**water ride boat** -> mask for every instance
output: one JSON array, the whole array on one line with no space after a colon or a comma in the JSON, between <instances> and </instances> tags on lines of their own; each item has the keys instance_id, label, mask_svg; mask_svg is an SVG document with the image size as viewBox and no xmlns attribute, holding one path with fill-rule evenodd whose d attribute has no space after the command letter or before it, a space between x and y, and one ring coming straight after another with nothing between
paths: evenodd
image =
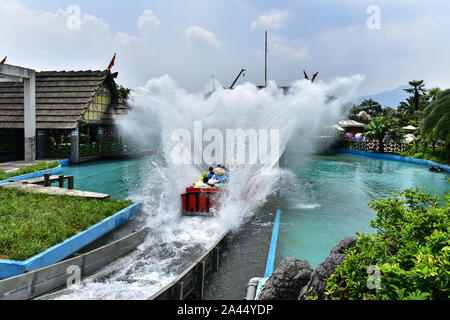
<instances>
[{"instance_id":1,"label":"water ride boat","mask_svg":"<svg viewBox=\"0 0 450 320\"><path fill-rule=\"evenodd\" d=\"M195 184L186 188L186 192L181 195L182 211L182 215L187 216L201 216L210 217L215 215L220 202L220 198L226 191L226 187L229 180L228 174L224 171L222 171L220 177L218 176L217 180L214 180L216 183L210 185L206 183Z\"/></svg>"}]
</instances>

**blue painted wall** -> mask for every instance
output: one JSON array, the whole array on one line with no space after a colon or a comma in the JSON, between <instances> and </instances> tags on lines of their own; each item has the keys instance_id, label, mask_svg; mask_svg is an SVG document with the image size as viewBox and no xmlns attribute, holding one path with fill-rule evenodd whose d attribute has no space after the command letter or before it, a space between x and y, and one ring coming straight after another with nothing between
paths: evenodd
<instances>
[{"instance_id":1,"label":"blue painted wall","mask_svg":"<svg viewBox=\"0 0 450 320\"><path fill-rule=\"evenodd\" d=\"M0 181L0 185L8 183L10 181L19 181L36 178L41 177L48 173L54 175L61 173L62 169L62 167L65 167L70 165L70 159L65 159L61 160L57 160L61 163L58 167L46 170L31 173L14 177Z\"/></svg>"},{"instance_id":2,"label":"blue painted wall","mask_svg":"<svg viewBox=\"0 0 450 320\"><path fill-rule=\"evenodd\" d=\"M337 149L330 149L330 152L337 153L347 153L360 155L368 157L378 158L382 159L407 162L430 167L432 165L441 167L446 172L450 173L450 168L449 166L434 162L429 160L412 158L400 156L369 152L356 150L336 148Z\"/></svg>"}]
</instances>

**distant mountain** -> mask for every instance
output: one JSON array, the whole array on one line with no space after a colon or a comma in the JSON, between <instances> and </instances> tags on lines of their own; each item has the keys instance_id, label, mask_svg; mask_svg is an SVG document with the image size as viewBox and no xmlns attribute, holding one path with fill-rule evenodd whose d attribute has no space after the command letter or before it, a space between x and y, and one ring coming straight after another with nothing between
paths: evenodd
<instances>
[{"instance_id":1,"label":"distant mountain","mask_svg":"<svg viewBox=\"0 0 450 320\"><path fill-rule=\"evenodd\" d=\"M384 107L388 106L396 109L401 101L403 101L411 95L403 90L410 86L406 86L401 86L395 89L390 90L382 92L376 94L368 95L361 97L355 100L354 103L358 105L363 101L371 98L380 103Z\"/></svg>"}]
</instances>

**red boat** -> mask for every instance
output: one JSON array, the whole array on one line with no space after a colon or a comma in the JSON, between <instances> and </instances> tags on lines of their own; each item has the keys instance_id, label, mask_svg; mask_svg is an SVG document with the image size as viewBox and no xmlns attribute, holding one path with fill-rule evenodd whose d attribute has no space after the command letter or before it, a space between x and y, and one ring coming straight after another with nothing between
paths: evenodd
<instances>
[{"instance_id":1,"label":"red boat","mask_svg":"<svg viewBox=\"0 0 450 320\"><path fill-rule=\"evenodd\" d=\"M220 188L202 188L188 187L186 189L186 193L181 195L182 209L182 214L186 216L213 216L214 214L212 209L217 206L217 202L220 195L224 190Z\"/></svg>"}]
</instances>

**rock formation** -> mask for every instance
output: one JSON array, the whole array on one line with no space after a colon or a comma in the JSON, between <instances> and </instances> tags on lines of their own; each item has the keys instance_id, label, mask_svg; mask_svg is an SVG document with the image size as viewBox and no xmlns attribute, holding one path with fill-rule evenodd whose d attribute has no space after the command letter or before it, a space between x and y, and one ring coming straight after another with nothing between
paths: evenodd
<instances>
[{"instance_id":1,"label":"rock formation","mask_svg":"<svg viewBox=\"0 0 450 320\"><path fill-rule=\"evenodd\" d=\"M345 257L344 251L353 246L358 238L346 237L339 244L332 249L329 256L314 271L306 260L300 260L293 258L286 258L273 273L266 283L263 290L260 295L259 299L264 300L286 300L299 299L304 300L312 297L316 297L321 300L325 298L326 278L330 277L335 271L338 265L344 261Z\"/></svg>"},{"instance_id":2,"label":"rock formation","mask_svg":"<svg viewBox=\"0 0 450 320\"><path fill-rule=\"evenodd\" d=\"M294 258L285 258L267 281L259 298L261 300L296 300L301 289L309 283L313 270L307 260L298 260Z\"/></svg>"}]
</instances>

